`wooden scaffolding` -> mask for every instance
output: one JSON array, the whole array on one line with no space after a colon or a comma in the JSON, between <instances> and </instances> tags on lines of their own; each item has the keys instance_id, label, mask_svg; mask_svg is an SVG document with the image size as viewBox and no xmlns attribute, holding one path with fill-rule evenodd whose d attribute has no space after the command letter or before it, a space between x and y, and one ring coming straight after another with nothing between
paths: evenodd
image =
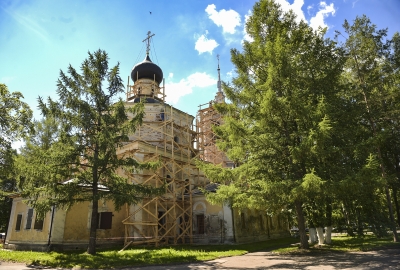
<instances>
[{"instance_id":1,"label":"wooden scaffolding","mask_svg":"<svg viewBox=\"0 0 400 270\"><path fill-rule=\"evenodd\" d=\"M125 228L125 244L124 249L131 244L153 244L157 246L161 244L193 243L193 229L192 204L193 190L206 184L206 179L197 168L193 160L199 156L198 145L198 131L193 123L194 117L175 108L165 103L165 88L145 80L141 82L136 82L134 86L130 86L128 81L127 106L133 105L138 97L147 99L145 105L145 115L142 126L130 137L130 142L120 149L120 154L133 156L140 161L144 162L153 161L161 161L161 165L157 171L149 171L145 170L133 173L124 172L131 184L147 184L156 187L160 187L166 183L165 195L152 198L145 198L138 205L126 205L126 217L123 221ZM151 91L143 91L147 86Z\"/></svg>"},{"instance_id":2,"label":"wooden scaffolding","mask_svg":"<svg viewBox=\"0 0 400 270\"><path fill-rule=\"evenodd\" d=\"M232 167L233 165L232 161L228 160L224 152L218 149L216 144L218 138L216 134L213 130L213 126L218 126L222 124L222 119L221 115L213 106L213 101L205 104L200 105L199 108L196 119L196 125L198 129L198 142L199 158L207 162L220 165L223 167Z\"/></svg>"}]
</instances>

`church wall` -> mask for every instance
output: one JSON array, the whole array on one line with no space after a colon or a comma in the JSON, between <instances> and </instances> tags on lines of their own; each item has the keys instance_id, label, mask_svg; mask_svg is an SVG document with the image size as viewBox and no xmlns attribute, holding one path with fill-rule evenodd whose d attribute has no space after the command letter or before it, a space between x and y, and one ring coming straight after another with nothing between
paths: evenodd
<instances>
[{"instance_id":1,"label":"church wall","mask_svg":"<svg viewBox=\"0 0 400 270\"><path fill-rule=\"evenodd\" d=\"M237 243L241 243L261 241L276 238L290 236L287 220L281 216L277 215L269 216L264 213L260 211L247 209L239 211L238 209L234 209L234 218L235 238Z\"/></svg>"},{"instance_id":2,"label":"church wall","mask_svg":"<svg viewBox=\"0 0 400 270\"><path fill-rule=\"evenodd\" d=\"M156 146L162 151L172 152L172 146L173 144L175 154L180 155L187 158L190 153L187 148L192 146L192 133L188 132L191 128L194 117L170 106L162 103L145 103L145 115L143 119L144 124L136 130L136 132L129 137L131 141L140 140ZM136 103L125 103L129 106L134 106Z\"/></svg>"},{"instance_id":3,"label":"church wall","mask_svg":"<svg viewBox=\"0 0 400 270\"><path fill-rule=\"evenodd\" d=\"M232 243L234 242L233 235L231 208L221 205L212 205L206 200L204 195L201 195L194 198L193 203L193 242L197 244L215 244ZM203 219L204 214L204 224L200 224Z\"/></svg>"},{"instance_id":4,"label":"church wall","mask_svg":"<svg viewBox=\"0 0 400 270\"><path fill-rule=\"evenodd\" d=\"M65 227L65 223L66 219L67 211L63 209L59 208L55 208L53 220L53 223L51 235L51 244L55 245L59 245L63 243Z\"/></svg>"},{"instance_id":5,"label":"church wall","mask_svg":"<svg viewBox=\"0 0 400 270\"><path fill-rule=\"evenodd\" d=\"M12 249L44 250L47 246L50 226L51 214L50 212L46 214L43 220L42 226L36 227L35 222L37 221L36 212L29 206L23 202L22 198L18 197L13 199L13 203L12 208L13 214L10 220L9 225L9 232L7 236L6 243L7 248ZM19 224L19 228L17 228L17 221L20 220Z\"/></svg>"},{"instance_id":6,"label":"church wall","mask_svg":"<svg viewBox=\"0 0 400 270\"><path fill-rule=\"evenodd\" d=\"M63 243L65 249L81 248L82 246L86 247L88 244L90 232L91 209L92 205L90 202L84 202L73 205L67 212L65 220L65 227ZM109 201L105 202L103 201L99 201L99 213L106 212L112 212L112 218L111 229L97 229L97 244L119 244L123 243L124 232L124 228L122 224L122 220L126 216L122 208L120 211L115 211L113 203Z\"/></svg>"}]
</instances>

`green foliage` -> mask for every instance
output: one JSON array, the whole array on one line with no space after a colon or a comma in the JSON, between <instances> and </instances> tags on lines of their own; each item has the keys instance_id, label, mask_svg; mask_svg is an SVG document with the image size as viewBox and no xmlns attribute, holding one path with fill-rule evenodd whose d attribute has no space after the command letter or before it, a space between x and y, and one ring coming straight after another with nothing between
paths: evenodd
<instances>
[{"instance_id":1,"label":"green foliage","mask_svg":"<svg viewBox=\"0 0 400 270\"><path fill-rule=\"evenodd\" d=\"M342 79L344 83L350 86L342 95L351 97L352 107L354 108L352 116L356 121L353 129L356 134L352 143L353 153L347 153L354 158L353 169L344 177L342 193L346 210L350 214L358 221L358 228L362 228L362 223L367 222L375 228L382 228L375 231L379 235L384 234L386 225L392 227L395 241L397 240L389 188L396 181L391 179L399 178L400 174L396 174L396 168L399 160L398 153L398 144L394 142L399 140L398 125L398 102L400 95L398 84L399 72L397 61L397 32L392 39L387 38L387 29L378 30L365 15L356 18L351 25L347 20L343 25L344 34L338 32L338 36L345 36L345 41L341 45L347 56ZM385 210L381 205L386 199L387 209ZM354 194L350 194L348 187L352 185Z\"/></svg>"},{"instance_id":2,"label":"green foliage","mask_svg":"<svg viewBox=\"0 0 400 270\"><path fill-rule=\"evenodd\" d=\"M272 1L267 0L256 3L246 25L246 30L253 40L244 42L242 52L235 49L230 50L232 61L236 67L237 76L232 80L232 85L224 84L224 90L231 104L218 104L217 108L224 117L224 124L214 129L221 140L218 146L227 153L228 157L239 165L232 173L233 177L229 187L220 187L215 195L210 196L215 199L231 201L233 206L258 208L270 211L287 208L294 204L299 205L298 216L303 224L302 204L312 192L314 197L324 191L320 184L331 179L334 171L331 167L335 158L332 153L335 124L334 105L338 98L335 93L340 87L339 80L343 65L342 51L333 41L325 39L320 31L315 32L304 22L296 23L294 13L283 13L277 4ZM217 168L212 169L208 166L201 166L207 176L213 181L227 184L222 177L224 173L216 173ZM305 237L301 241L307 245Z\"/></svg>"},{"instance_id":3,"label":"green foliage","mask_svg":"<svg viewBox=\"0 0 400 270\"><path fill-rule=\"evenodd\" d=\"M9 92L8 87L4 84L0 84L0 232L5 232L8 226L8 219L10 215L12 199L8 197L9 194L16 191L16 184L14 172L14 159L16 152L10 145L30 132L31 132L32 126L31 122L32 112L27 104L22 101L23 97L21 93L17 92Z\"/></svg>"},{"instance_id":4,"label":"green foliage","mask_svg":"<svg viewBox=\"0 0 400 270\"><path fill-rule=\"evenodd\" d=\"M107 54L102 49L88 55L81 65L81 74L70 65L67 74L61 71L57 84L57 93L59 98L56 102L50 98L45 101L39 96L39 107L46 119L41 123L37 123L37 132L35 136L30 138L25 149L22 150L19 166L20 170L20 182L23 187L22 195L37 211L39 216L43 216L54 204L58 207L68 207L80 201L91 201L93 205L91 223L91 239L95 238L97 223L98 200L112 200L117 210L126 203L134 204L144 197L161 194L162 190L143 185L133 185L117 173L117 169L123 169L128 173L144 169L154 169L158 166L157 162L143 164L128 156L117 154L118 149L129 141L128 135L135 132L137 126L141 124L144 113L144 107L143 103L127 108L122 100L117 98L124 90L122 81L119 75L119 64L109 68ZM91 254L95 253L92 241L89 245Z\"/></svg>"},{"instance_id":5,"label":"green foliage","mask_svg":"<svg viewBox=\"0 0 400 270\"><path fill-rule=\"evenodd\" d=\"M13 156L17 153L12 149L11 144L19 139L31 131L32 126L31 122L32 112L27 104L22 101L23 95L19 92L9 92L8 87L4 84L0 84L0 180L12 171Z\"/></svg>"}]
</instances>

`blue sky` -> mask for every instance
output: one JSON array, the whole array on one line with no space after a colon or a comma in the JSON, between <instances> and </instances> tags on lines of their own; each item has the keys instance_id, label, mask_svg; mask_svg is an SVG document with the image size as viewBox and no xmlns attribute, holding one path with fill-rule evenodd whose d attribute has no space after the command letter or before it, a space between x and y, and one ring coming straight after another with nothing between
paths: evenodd
<instances>
[{"instance_id":1,"label":"blue sky","mask_svg":"<svg viewBox=\"0 0 400 270\"><path fill-rule=\"evenodd\" d=\"M256 0L172 0L168 1L156 0L28 0L0 0L0 82L6 84L10 91L20 91L25 96L25 100L34 111L34 117L39 120L41 116L37 109L37 96L57 98L56 85L60 69L66 71L69 64L78 69L90 50L92 52L100 48L108 52L111 66L120 61L120 72L125 84L133 66L144 59L145 55L144 39L148 31L155 33L152 41L151 54L152 61L162 68L166 82L167 102L180 110L196 115L198 105L206 103L213 99L217 90L217 54L220 54L221 80L229 82L234 74L234 67L230 61L230 48L240 49L242 42L246 37L244 25ZM390 37L395 32L400 30L400 0L277 0L282 6L283 10L293 9L300 19L304 19L314 28L319 26L328 27L327 36L333 36L335 30L340 30L345 18L351 22L357 15L365 14L380 28L389 28Z\"/></svg>"}]
</instances>

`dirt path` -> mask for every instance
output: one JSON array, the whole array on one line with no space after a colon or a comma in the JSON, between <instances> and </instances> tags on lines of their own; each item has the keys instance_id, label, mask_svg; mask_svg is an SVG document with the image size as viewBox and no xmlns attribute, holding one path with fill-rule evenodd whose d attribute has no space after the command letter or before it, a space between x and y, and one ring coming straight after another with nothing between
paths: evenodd
<instances>
[{"instance_id":1,"label":"dirt path","mask_svg":"<svg viewBox=\"0 0 400 270\"><path fill-rule=\"evenodd\" d=\"M324 253L316 253L312 255L279 255L269 252L257 252L251 253L241 256L237 256L218 259L206 262L168 266L169 265L160 266L132 268L126 268L126 270L204 270L229 269L235 270L254 269L260 270L265 269L271 270L274 269L295 269L318 270L347 269L400 269L400 249L388 249L379 251L338 253L334 252Z\"/></svg>"},{"instance_id":2,"label":"dirt path","mask_svg":"<svg viewBox=\"0 0 400 270\"><path fill-rule=\"evenodd\" d=\"M377 251L340 253L332 252L322 253L291 255L279 255L269 252L257 252L251 253L241 256L228 257L205 262L174 265L166 265L139 267L132 267L122 268L125 270L205 270L228 269L236 270L253 269L261 270L265 269L269 270L276 269L282 270L287 269L324 270L343 269L373 269L377 270L386 269L400 269L400 249L386 249ZM0 270L29 270L36 269L31 267L20 264L13 264L1 263Z\"/></svg>"}]
</instances>

